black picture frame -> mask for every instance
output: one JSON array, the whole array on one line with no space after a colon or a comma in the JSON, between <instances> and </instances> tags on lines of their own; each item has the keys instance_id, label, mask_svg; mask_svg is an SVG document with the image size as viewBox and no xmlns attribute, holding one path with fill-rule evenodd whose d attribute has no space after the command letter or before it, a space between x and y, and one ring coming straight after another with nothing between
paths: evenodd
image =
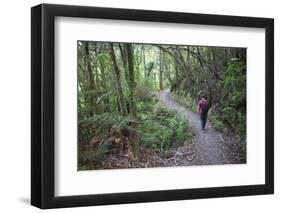
<instances>
[{"instance_id":1,"label":"black picture frame","mask_svg":"<svg viewBox=\"0 0 281 213\"><path fill-rule=\"evenodd\" d=\"M220 197L270 194L274 193L274 83L274 20L269 18L262 18L216 15L171 12L107 8L97 7L74 6L46 4L42 4L31 8L31 204L37 207L45 209L50 208L71 207L113 204L147 202L205 198L215 198ZM224 26L251 27L249 28L264 28L266 33L265 64L266 115L265 142L265 184L258 185L232 186L189 189L119 193L64 196L56 197L54 194L55 184L54 157L55 108L54 61L55 57L54 50L54 21L57 16L69 17L92 18L154 22L192 24Z\"/></svg>"}]
</instances>

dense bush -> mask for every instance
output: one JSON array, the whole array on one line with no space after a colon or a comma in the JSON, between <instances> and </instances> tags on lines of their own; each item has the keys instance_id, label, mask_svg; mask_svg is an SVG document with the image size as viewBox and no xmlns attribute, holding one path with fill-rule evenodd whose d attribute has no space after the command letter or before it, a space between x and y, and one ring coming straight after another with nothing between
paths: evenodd
<instances>
[{"instance_id":1,"label":"dense bush","mask_svg":"<svg viewBox=\"0 0 281 213\"><path fill-rule=\"evenodd\" d=\"M153 149L158 152L160 152L172 146L180 145L186 142L191 142L192 135L188 121L185 118L175 111L169 110L165 108L157 107L150 113L143 113L142 115L143 125L140 127L143 133L143 137L142 140L144 144L148 147Z\"/></svg>"}]
</instances>

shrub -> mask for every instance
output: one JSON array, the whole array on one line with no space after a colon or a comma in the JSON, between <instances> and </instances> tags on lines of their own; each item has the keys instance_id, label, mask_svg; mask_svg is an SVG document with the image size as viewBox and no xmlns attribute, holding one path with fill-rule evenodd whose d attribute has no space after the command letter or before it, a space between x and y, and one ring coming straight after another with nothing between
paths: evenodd
<instances>
[{"instance_id":1,"label":"shrub","mask_svg":"<svg viewBox=\"0 0 281 213\"><path fill-rule=\"evenodd\" d=\"M185 118L175 111L170 110L161 107L157 107L153 112L149 114L145 114L143 117L144 124L140 127L143 133L143 137L142 140L144 144L148 147L153 149L158 152L160 152L172 146L180 145L186 142L191 142L192 135L188 121Z\"/></svg>"}]
</instances>

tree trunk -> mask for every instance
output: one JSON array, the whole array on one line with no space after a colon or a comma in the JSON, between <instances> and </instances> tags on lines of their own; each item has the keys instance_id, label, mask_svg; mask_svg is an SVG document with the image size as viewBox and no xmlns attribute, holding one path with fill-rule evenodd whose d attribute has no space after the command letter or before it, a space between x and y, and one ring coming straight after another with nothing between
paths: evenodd
<instances>
[{"instance_id":1,"label":"tree trunk","mask_svg":"<svg viewBox=\"0 0 281 213\"><path fill-rule=\"evenodd\" d=\"M134 52L132 46L132 44L125 44L127 54L128 68L129 86L129 95L130 103L129 101L130 107L130 113L134 116L136 116L136 106L134 98L134 92L136 84L134 77Z\"/></svg>"},{"instance_id":2,"label":"tree trunk","mask_svg":"<svg viewBox=\"0 0 281 213\"><path fill-rule=\"evenodd\" d=\"M89 51L89 44L86 40L85 45L85 51L86 57L85 57L87 68L89 80L89 88L91 92L89 96L90 108L91 108L90 113L91 116L93 116L95 109L94 111L96 104L96 95L92 92L95 91L96 93L96 88L95 79L91 65L91 59Z\"/></svg>"},{"instance_id":3,"label":"tree trunk","mask_svg":"<svg viewBox=\"0 0 281 213\"><path fill-rule=\"evenodd\" d=\"M159 87L161 91L163 88L163 73L162 58L162 52L160 48L159 51Z\"/></svg>"},{"instance_id":4,"label":"tree trunk","mask_svg":"<svg viewBox=\"0 0 281 213\"><path fill-rule=\"evenodd\" d=\"M216 55L214 48L211 48L210 57L211 58L209 63L214 65L212 66L215 68L211 69L217 81L218 80L223 80L220 76L219 74ZM211 61L212 59L212 63Z\"/></svg>"},{"instance_id":5,"label":"tree trunk","mask_svg":"<svg viewBox=\"0 0 281 213\"><path fill-rule=\"evenodd\" d=\"M143 44L142 49L143 61L144 73L144 77L146 77L147 76L146 71L146 66L145 53L145 49Z\"/></svg>"},{"instance_id":6,"label":"tree trunk","mask_svg":"<svg viewBox=\"0 0 281 213\"><path fill-rule=\"evenodd\" d=\"M101 59L99 62L100 66L101 78L101 84L102 88L105 93L107 92L106 78L105 75L105 68L104 61ZM110 112L110 102L108 94L105 98L104 96L104 104L105 104L104 108L104 112Z\"/></svg>"},{"instance_id":7,"label":"tree trunk","mask_svg":"<svg viewBox=\"0 0 281 213\"><path fill-rule=\"evenodd\" d=\"M114 50L113 45L111 42L109 45L111 61L112 65L112 69L113 69L116 81L117 98L118 104L120 109L119 110L122 115L126 115L127 114L125 104L122 87L121 82L120 71L118 66L117 63Z\"/></svg>"},{"instance_id":8,"label":"tree trunk","mask_svg":"<svg viewBox=\"0 0 281 213\"><path fill-rule=\"evenodd\" d=\"M128 83L129 79L129 78L127 70L128 70L128 61L126 57L127 53L126 55L126 49L122 47L122 46L119 42L119 48L121 55L122 60L123 62L125 74L125 78Z\"/></svg>"}]
</instances>

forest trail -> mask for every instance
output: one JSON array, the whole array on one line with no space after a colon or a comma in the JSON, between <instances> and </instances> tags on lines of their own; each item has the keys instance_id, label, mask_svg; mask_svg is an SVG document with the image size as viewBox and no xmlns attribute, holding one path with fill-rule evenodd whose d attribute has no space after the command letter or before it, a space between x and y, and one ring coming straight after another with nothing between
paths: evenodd
<instances>
[{"instance_id":1,"label":"forest trail","mask_svg":"<svg viewBox=\"0 0 281 213\"><path fill-rule=\"evenodd\" d=\"M167 108L177 111L186 117L190 124L192 128L195 135L193 137L192 142L176 148L172 148L166 151L162 156L162 166L177 166L200 165L208 165L231 164L235 164L246 163L243 154L240 142L232 137L224 133L216 131L207 120L206 128L206 132L202 132L200 128L200 120L199 115L193 112L179 103L171 99L169 89L164 89L159 92L158 95L161 105Z\"/></svg>"},{"instance_id":2,"label":"forest trail","mask_svg":"<svg viewBox=\"0 0 281 213\"><path fill-rule=\"evenodd\" d=\"M77 91L78 97L78 129L79 133L78 158L78 170L133 168L174 167L178 166L201 165L236 164L245 163L246 156L246 142L236 138L246 138L247 102L246 86L247 68L246 64L247 54L246 48L197 46L187 45L151 44L85 41L81 40L77 44L77 68L79 79ZM207 122L207 132L201 132L199 115L181 103L195 98L194 94L209 94L209 87L213 91L213 106L209 114L216 118L215 123ZM178 93L175 97L166 89L159 91L160 88L174 88ZM186 98L183 94L189 94L192 87L192 95ZM217 127L224 130L217 132Z\"/></svg>"}]
</instances>

